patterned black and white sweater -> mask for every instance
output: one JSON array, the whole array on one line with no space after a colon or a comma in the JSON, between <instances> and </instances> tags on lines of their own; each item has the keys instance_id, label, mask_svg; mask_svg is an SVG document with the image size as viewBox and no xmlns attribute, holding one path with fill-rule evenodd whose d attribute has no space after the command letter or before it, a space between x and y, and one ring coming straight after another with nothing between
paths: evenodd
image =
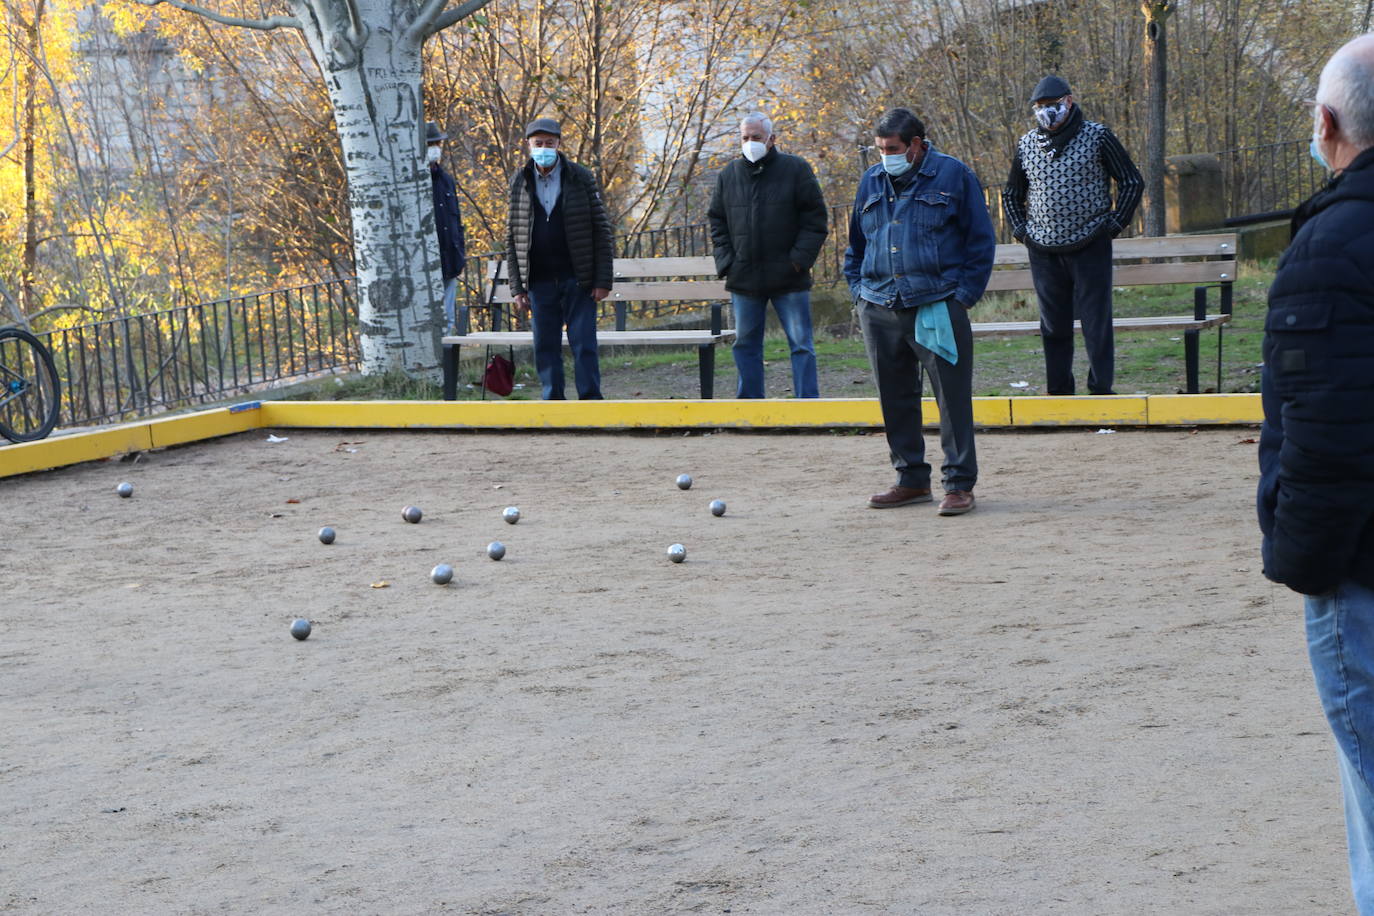
<instances>
[{"instance_id":1,"label":"patterned black and white sweater","mask_svg":"<svg viewBox=\"0 0 1374 916\"><path fill-rule=\"evenodd\" d=\"M1005 212L1011 223L1014 236L1031 248L1050 253L1069 253L1082 249L1104 235L1115 236L1130 223L1143 192L1143 178L1120 142L1105 125L1085 119L1076 104L1066 125L1053 133L1037 128L1021 137L1002 196ZM1116 182L1115 203L1110 183Z\"/></svg>"}]
</instances>

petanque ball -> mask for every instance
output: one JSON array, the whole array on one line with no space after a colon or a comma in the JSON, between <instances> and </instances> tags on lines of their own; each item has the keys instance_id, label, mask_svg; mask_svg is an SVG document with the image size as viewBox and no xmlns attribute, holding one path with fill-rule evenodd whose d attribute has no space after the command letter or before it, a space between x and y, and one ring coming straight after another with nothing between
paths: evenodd
<instances>
[{"instance_id":1,"label":"petanque ball","mask_svg":"<svg viewBox=\"0 0 1374 916\"><path fill-rule=\"evenodd\" d=\"M413 524L417 524L421 521L423 514L420 508L412 505L403 508L402 513L402 517L405 521Z\"/></svg>"},{"instance_id":2,"label":"petanque ball","mask_svg":"<svg viewBox=\"0 0 1374 916\"><path fill-rule=\"evenodd\" d=\"M720 517L724 515L726 511L726 505L724 501L719 499L711 501L709 508L712 515L716 517Z\"/></svg>"},{"instance_id":3,"label":"petanque ball","mask_svg":"<svg viewBox=\"0 0 1374 916\"><path fill-rule=\"evenodd\" d=\"M686 548L681 544L673 544L667 550L667 555L670 560L675 563L682 563L686 557Z\"/></svg>"},{"instance_id":4,"label":"petanque ball","mask_svg":"<svg viewBox=\"0 0 1374 916\"><path fill-rule=\"evenodd\" d=\"M122 498L130 498L133 493L133 487L131 483L127 482L120 482L116 488L117 494Z\"/></svg>"},{"instance_id":5,"label":"petanque ball","mask_svg":"<svg viewBox=\"0 0 1374 916\"><path fill-rule=\"evenodd\" d=\"M432 569L430 576L431 580L436 584L441 585L447 585L452 581L454 572L451 566L447 564L439 564Z\"/></svg>"},{"instance_id":6,"label":"petanque ball","mask_svg":"<svg viewBox=\"0 0 1374 916\"><path fill-rule=\"evenodd\" d=\"M493 541L487 547L487 554L492 560L499 561L506 555L506 548L500 541Z\"/></svg>"},{"instance_id":7,"label":"petanque ball","mask_svg":"<svg viewBox=\"0 0 1374 916\"><path fill-rule=\"evenodd\" d=\"M676 479L676 484L679 489L684 490L690 489L693 483L693 480L691 476L687 474L681 474Z\"/></svg>"},{"instance_id":8,"label":"petanque ball","mask_svg":"<svg viewBox=\"0 0 1374 916\"><path fill-rule=\"evenodd\" d=\"M292 621L290 628L290 632L293 637L298 640L304 640L308 638L311 633L312 627L309 620L302 618L298 618Z\"/></svg>"},{"instance_id":9,"label":"petanque ball","mask_svg":"<svg viewBox=\"0 0 1374 916\"><path fill-rule=\"evenodd\" d=\"M518 507L511 506L504 509L502 516L507 523L514 525L521 519L521 513Z\"/></svg>"},{"instance_id":10,"label":"petanque ball","mask_svg":"<svg viewBox=\"0 0 1374 916\"><path fill-rule=\"evenodd\" d=\"M318 533L318 537L321 543L328 545L334 543L336 536L336 531L331 527L326 526L320 529Z\"/></svg>"}]
</instances>

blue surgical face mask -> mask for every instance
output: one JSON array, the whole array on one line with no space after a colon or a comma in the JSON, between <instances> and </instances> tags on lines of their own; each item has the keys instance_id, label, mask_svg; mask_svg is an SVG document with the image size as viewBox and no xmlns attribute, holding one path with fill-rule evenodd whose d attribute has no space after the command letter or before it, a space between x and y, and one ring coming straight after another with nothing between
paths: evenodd
<instances>
[{"instance_id":1,"label":"blue surgical face mask","mask_svg":"<svg viewBox=\"0 0 1374 916\"><path fill-rule=\"evenodd\" d=\"M1311 156L1322 169L1326 171L1331 171L1330 167L1321 152L1315 137L1313 137L1310 142L1309 151Z\"/></svg>"},{"instance_id":2,"label":"blue surgical face mask","mask_svg":"<svg viewBox=\"0 0 1374 916\"><path fill-rule=\"evenodd\" d=\"M885 171L891 176L896 177L905 173L912 167L912 163L907 158L908 154L904 152L895 154L884 154L882 157L882 164Z\"/></svg>"},{"instance_id":3,"label":"blue surgical face mask","mask_svg":"<svg viewBox=\"0 0 1374 916\"><path fill-rule=\"evenodd\" d=\"M531 157L537 166L543 168L547 168L553 165L557 158L557 152L555 148L545 147L536 147L531 149Z\"/></svg>"}]
</instances>

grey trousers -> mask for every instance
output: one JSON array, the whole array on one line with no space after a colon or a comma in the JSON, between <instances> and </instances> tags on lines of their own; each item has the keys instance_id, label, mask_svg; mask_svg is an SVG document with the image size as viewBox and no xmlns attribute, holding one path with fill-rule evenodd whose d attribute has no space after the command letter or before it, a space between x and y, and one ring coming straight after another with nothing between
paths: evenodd
<instances>
[{"instance_id":1,"label":"grey trousers","mask_svg":"<svg viewBox=\"0 0 1374 916\"><path fill-rule=\"evenodd\" d=\"M876 383L892 462L901 486L920 488L931 487L931 466L925 459L925 446L922 428L922 370L928 373L940 413L940 435L944 458L942 476L944 491L971 491L978 480L971 391L973 352L971 326L966 309L951 303L948 308L959 358L954 366L915 342L915 308L889 309L860 299L857 306L867 351Z\"/></svg>"}]
</instances>

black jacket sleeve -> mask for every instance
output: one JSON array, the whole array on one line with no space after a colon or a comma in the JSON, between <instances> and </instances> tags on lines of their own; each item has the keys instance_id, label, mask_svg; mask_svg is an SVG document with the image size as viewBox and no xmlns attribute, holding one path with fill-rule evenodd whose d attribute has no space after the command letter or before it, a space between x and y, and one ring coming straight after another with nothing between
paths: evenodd
<instances>
[{"instance_id":1,"label":"black jacket sleeve","mask_svg":"<svg viewBox=\"0 0 1374 916\"><path fill-rule=\"evenodd\" d=\"M1013 237L1019 241L1023 239L1026 231L1027 216L1026 203L1029 186L1028 180L1021 161L1019 147L1014 156L1002 194L1004 212L1011 226Z\"/></svg>"},{"instance_id":2,"label":"black jacket sleeve","mask_svg":"<svg viewBox=\"0 0 1374 916\"><path fill-rule=\"evenodd\" d=\"M612 226L602 198L601 190L595 179L591 178L589 182L588 195L593 234L593 247L595 260L594 287L608 290L612 289L614 277L614 238Z\"/></svg>"},{"instance_id":3,"label":"black jacket sleeve","mask_svg":"<svg viewBox=\"0 0 1374 916\"><path fill-rule=\"evenodd\" d=\"M1105 129L1100 151L1103 167L1116 184L1115 207L1112 217L1120 230L1129 226L1143 195L1143 178L1124 147L1110 130Z\"/></svg>"},{"instance_id":4,"label":"black jacket sleeve","mask_svg":"<svg viewBox=\"0 0 1374 916\"><path fill-rule=\"evenodd\" d=\"M714 188L708 210L708 218L717 276L726 277L735 257L729 229L725 198L726 173L731 166L728 166L717 174Z\"/></svg>"},{"instance_id":5,"label":"black jacket sleeve","mask_svg":"<svg viewBox=\"0 0 1374 916\"><path fill-rule=\"evenodd\" d=\"M809 163L798 159L796 196L797 204L798 233L790 257L794 266L803 272L811 269L818 257L828 233L828 214L821 188Z\"/></svg>"}]
</instances>

